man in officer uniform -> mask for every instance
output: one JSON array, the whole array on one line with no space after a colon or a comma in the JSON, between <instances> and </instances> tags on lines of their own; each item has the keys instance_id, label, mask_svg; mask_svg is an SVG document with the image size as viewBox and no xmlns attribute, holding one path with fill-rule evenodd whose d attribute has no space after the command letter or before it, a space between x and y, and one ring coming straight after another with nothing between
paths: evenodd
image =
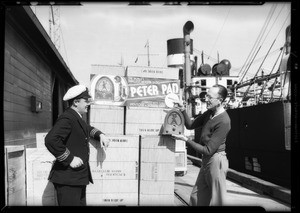
<instances>
[{"instance_id":1,"label":"man in officer uniform","mask_svg":"<svg viewBox=\"0 0 300 213\"><path fill-rule=\"evenodd\" d=\"M57 120L53 127L45 137L45 144L48 150L54 155L56 159L50 172L48 179L53 183L56 190L58 205L61 206L86 206L86 187L90 182L93 183L89 163L89 138L91 137L99 141L101 147L108 147L108 140L102 132L86 123L82 118L82 114L87 113L87 110L90 104L89 100L90 96L87 88L83 85L76 85L69 89L63 98L64 101L68 101L70 106Z\"/></svg>"}]
</instances>

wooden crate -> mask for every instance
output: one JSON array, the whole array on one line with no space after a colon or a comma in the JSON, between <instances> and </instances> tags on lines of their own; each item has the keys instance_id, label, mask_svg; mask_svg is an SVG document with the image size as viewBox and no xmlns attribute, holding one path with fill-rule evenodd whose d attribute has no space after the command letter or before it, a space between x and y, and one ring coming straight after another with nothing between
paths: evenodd
<instances>
[{"instance_id":1,"label":"wooden crate","mask_svg":"<svg viewBox=\"0 0 300 213\"><path fill-rule=\"evenodd\" d=\"M45 140L46 134L47 136L48 132L43 132L39 133L36 133L36 147L39 148L46 148L44 138Z\"/></svg>"},{"instance_id":2,"label":"wooden crate","mask_svg":"<svg viewBox=\"0 0 300 213\"><path fill-rule=\"evenodd\" d=\"M181 140L176 140L175 143L175 150L176 152L185 151L186 149L186 142Z\"/></svg>"},{"instance_id":3,"label":"wooden crate","mask_svg":"<svg viewBox=\"0 0 300 213\"><path fill-rule=\"evenodd\" d=\"M90 124L96 128L97 128L106 134L119 135L123 135L124 133L124 107L110 106L95 105L91 105L90 114Z\"/></svg>"},{"instance_id":4,"label":"wooden crate","mask_svg":"<svg viewBox=\"0 0 300 213\"><path fill-rule=\"evenodd\" d=\"M187 171L187 151L185 150L181 151L176 151L175 154L175 170L176 172L181 171Z\"/></svg>"},{"instance_id":5,"label":"wooden crate","mask_svg":"<svg viewBox=\"0 0 300 213\"><path fill-rule=\"evenodd\" d=\"M5 195L6 205L9 206L25 206L26 204L26 188L25 165L25 151L24 146L5 146L5 154L4 152L5 160L5 190L6 188Z\"/></svg>"},{"instance_id":6,"label":"wooden crate","mask_svg":"<svg viewBox=\"0 0 300 213\"><path fill-rule=\"evenodd\" d=\"M175 140L170 137L166 136L142 136L141 139L140 168L140 184L139 205L141 206L150 205L159 206L163 205L170 206L174 205L174 186L175 176L174 178L175 170L174 172L175 162L174 156L175 148Z\"/></svg>"},{"instance_id":7,"label":"wooden crate","mask_svg":"<svg viewBox=\"0 0 300 213\"><path fill-rule=\"evenodd\" d=\"M46 148L26 148L26 171L27 193L27 206L55 206L57 205L55 189L52 183L48 181L48 177L55 158Z\"/></svg>"},{"instance_id":8,"label":"wooden crate","mask_svg":"<svg viewBox=\"0 0 300 213\"><path fill-rule=\"evenodd\" d=\"M162 126L164 122L165 117L167 113L164 108L151 108L133 107L129 107L131 108L127 108L126 113L126 132L125 130L126 135L153 135L158 136L161 131Z\"/></svg>"},{"instance_id":9,"label":"wooden crate","mask_svg":"<svg viewBox=\"0 0 300 213\"><path fill-rule=\"evenodd\" d=\"M87 205L92 206L108 206L115 205L138 206L138 196L139 154L139 136L109 135L107 136L110 141L109 147L105 150L99 147L99 142L91 139L90 144L90 165L94 183L87 186Z\"/></svg>"}]
</instances>

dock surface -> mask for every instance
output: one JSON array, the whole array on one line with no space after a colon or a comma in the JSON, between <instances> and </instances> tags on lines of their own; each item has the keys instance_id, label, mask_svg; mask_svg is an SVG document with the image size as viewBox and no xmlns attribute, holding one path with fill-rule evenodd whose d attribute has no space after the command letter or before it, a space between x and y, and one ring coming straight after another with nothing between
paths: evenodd
<instances>
[{"instance_id":1,"label":"dock surface","mask_svg":"<svg viewBox=\"0 0 300 213\"><path fill-rule=\"evenodd\" d=\"M227 178L227 206L231 206L233 207L237 206L241 207L245 206L262 207L266 211L291 211L291 206L287 203L280 201L262 193L258 193L230 180ZM174 204L176 206L188 206L190 196L192 189L194 185L200 169L199 167L192 164L187 165L187 172L182 176L175 176L175 186L174 191L175 195Z\"/></svg>"}]
</instances>

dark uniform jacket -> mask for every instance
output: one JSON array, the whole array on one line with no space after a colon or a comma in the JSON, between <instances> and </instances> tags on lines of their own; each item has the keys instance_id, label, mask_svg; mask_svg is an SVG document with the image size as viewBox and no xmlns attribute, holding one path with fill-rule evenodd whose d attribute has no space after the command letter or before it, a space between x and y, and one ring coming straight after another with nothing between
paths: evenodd
<instances>
[{"instance_id":1,"label":"dark uniform jacket","mask_svg":"<svg viewBox=\"0 0 300 213\"><path fill-rule=\"evenodd\" d=\"M47 148L56 158L48 178L51 182L60 184L69 185L88 185L90 181L93 184L89 163L89 138L92 137L98 141L102 132L86 123L74 109L68 108L58 119L53 127L45 137L45 144ZM70 164L75 156L81 158L84 164L78 168L74 169L70 167Z\"/></svg>"}]
</instances>

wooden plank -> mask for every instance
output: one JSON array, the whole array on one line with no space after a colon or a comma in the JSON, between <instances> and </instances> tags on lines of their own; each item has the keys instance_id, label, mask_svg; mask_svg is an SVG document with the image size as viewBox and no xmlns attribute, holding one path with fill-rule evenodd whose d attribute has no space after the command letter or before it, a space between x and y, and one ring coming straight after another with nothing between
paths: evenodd
<instances>
[{"instance_id":1,"label":"wooden plank","mask_svg":"<svg viewBox=\"0 0 300 213\"><path fill-rule=\"evenodd\" d=\"M176 177L175 186L174 192L182 199L187 203L189 203L191 193L194 185L189 182L185 181L182 179L178 177ZM195 177L191 177L192 181L190 182L195 182ZM185 178L186 180L186 175Z\"/></svg>"},{"instance_id":2,"label":"wooden plank","mask_svg":"<svg viewBox=\"0 0 300 213\"><path fill-rule=\"evenodd\" d=\"M168 163L162 162L164 163L160 163L156 162L154 163L146 162L142 162L141 165L141 171L142 169L140 180L153 181L174 181L174 162Z\"/></svg>"},{"instance_id":3,"label":"wooden plank","mask_svg":"<svg viewBox=\"0 0 300 213\"><path fill-rule=\"evenodd\" d=\"M139 205L142 206L174 206L174 193L171 195L147 195L141 194L140 197L140 201Z\"/></svg>"},{"instance_id":4,"label":"wooden plank","mask_svg":"<svg viewBox=\"0 0 300 213\"><path fill-rule=\"evenodd\" d=\"M89 184L87 187L86 193L89 194L98 193L96 194L115 193L137 193L138 191L138 180L101 180L98 179L94 180L94 184Z\"/></svg>"},{"instance_id":5,"label":"wooden plank","mask_svg":"<svg viewBox=\"0 0 300 213\"><path fill-rule=\"evenodd\" d=\"M137 206L138 204L138 193L134 192L135 193L115 193L95 194L87 194L86 197L87 202L87 206Z\"/></svg>"},{"instance_id":6,"label":"wooden plank","mask_svg":"<svg viewBox=\"0 0 300 213\"><path fill-rule=\"evenodd\" d=\"M27 125L31 124L28 121L33 119L35 117L29 114L23 114L22 112L14 111L5 111L4 116L4 120L7 121L24 121L28 122Z\"/></svg>"},{"instance_id":7,"label":"wooden plank","mask_svg":"<svg viewBox=\"0 0 300 213\"><path fill-rule=\"evenodd\" d=\"M126 135L155 135L155 136L159 135L162 130L162 127L166 113L163 109L158 108L160 109L152 108L149 112L149 108L129 107L126 112Z\"/></svg>"},{"instance_id":8,"label":"wooden plank","mask_svg":"<svg viewBox=\"0 0 300 213\"><path fill-rule=\"evenodd\" d=\"M96 153L94 152L90 152L90 161L95 162L97 162L97 165L101 164L101 165L107 162L132 162L137 160L138 158L138 149L136 148L129 148L125 149L121 148L107 148L106 152L101 149Z\"/></svg>"},{"instance_id":9,"label":"wooden plank","mask_svg":"<svg viewBox=\"0 0 300 213\"><path fill-rule=\"evenodd\" d=\"M139 136L135 135L106 135L106 137L109 141L109 148L138 148L139 146ZM90 142L93 147L98 148L99 144L100 143L96 140L91 138Z\"/></svg>"},{"instance_id":10,"label":"wooden plank","mask_svg":"<svg viewBox=\"0 0 300 213\"><path fill-rule=\"evenodd\" d=\"M169 136L142 136L141 139L141 149L163 149L161 148L172 150L170 151L175 151L175 140Z\"/></svg>"},{"instance_id":11,"label":"wooden plank","mask_svg":"<svg viewBox=\"0 0 300 213\"><path fill-rule=\"evenodd\" d=\"M4 135L5 137L5 141L9 141L17 139L21 140L28 139L34 139L35 134L34 129L25 129L22 131L19 130L15 131L6 131Z\"/></svg>"},{"instance_id":12,"label":"wooden plank","mask_svg":"<svg viewBox=\"0 0 300 213\"><path fill-rule=\"evenodd\" d=\"M170 202L174 204L174 177L175 173L174 169L175 163L174 150L175 152L175 140L170 137L164 136L141 136L141 149L140 160L141 164L140 171L140 205L170 205ZM155 198L162 196L160 200ZM159 201L163 200L162 203Z\"/></svg>"},{"instance_id":13,"label":"wooden plank","mask_svg":"<svg viewBox=\"0 0 300 213\"><path fill-rule=\"evenodd\" d=\"M124 120L124 109L123 107L103 106L95 105L91 105L90 116L90 122L93 123L107 123L122 124L123 126Z\"/></svg>"},{"instance_id":14,"label":"wooden plank","mask_svg":"<svg viewBox=\"0 0 300 213\"><path fill-rule=\"evenodd\" d=\"M24 84L28 85L38 93L40 93L36 91L41 91L44 89L43 87L38 80L35 70L31 70L29 69L20 62L20 60L18 60L13 57L11 57L11 65L12 65L11 69L7 69L8 72L16 78L20 79L21 83L22 81L22 85ZM50 89L48 92L50 93Z\"/></svg>"},{"instance_id":15,"label":"wooden plank","mask_svg":"<svg viewBox=\"0 0 300 213\"><path fill-rule=\"evenodd\" d=\"M158 136L162 130L162 127L163 125L159 123L157 124L153 124L149 123L145 124L141 123L126 123L126 135L151 135Z\"/></svg>"},{"instance_id":16,"label":"wooden plank","mask_svg":"<svg viewBox=\"0 0 300 213\"><path fill-rule=\"evenodd\" d=\"M4 101L3 104L3 111L7 111L8 112L12 111L14 112L18 112L22 114L32 115L32 112L29 110L28 109L32 106L28 105L26 106L22 104L15 103L8 101ZM28 102L28 98L27 97L26 102ZM23 101L25 101L24 99Z\"/></svg>"},{"instance_id":17,"label":"wooden plank","mask_svg":"<svg viewBox=\"0 0 300 213\"><path fill-rule=\"evenodd\" d=\"M24 146L5 146L7 154L8 153L16 152L20 151L24 151Z\"/></svg>"},{"instance_id":18,"label":"wooden plank","mask_svg":"<svg viewBox=\"0 0 300 213\"><path fill-rule=\"evenodd\" d=\"M139 136L125 136L119 135L117 136L107 135L107 138L110 140L109 147L105 150L99 147L99 142L96 141L92 139L90 141L91 145L90 146L90 161L95 161L99 163L110 162L108 161L127 162L138 161L139 151Z\"/></svg>"},{"instance_id":19,"label":"wooden plank","mask_svg":"<svg viewBox=\"0 0 300 213\"><path fill-rule=\"evenodd\" d=\"M28 101L28 97L25 97L17 95L12 93L10 89L10 91L7 91L7 89L4 89L3 103L4 102L13 103L18 104L22 106L27 107L27 110L31 105L30 101ZM4 84L6 85L7 83L5 82Z\"/></svg>"},{"instance_id":20,"label":"wooden plank","mask_svg":"<svg viewBox=\"0 0 300 213\"><path fill-rule=\"evenodd\" d=\"M141 149L141 162L149 162L153 163L158 162L158 163L162 162L167 163L172 163L174 167L175 166L174 151L166 149Z\"/></svg>"},{"instance_id":21,"label":"wooden plank","mask_svg":"<svg viewBox=\"0 0 300 213\"><path fill-rule=\"evenodd\" d=\"M23 129L28 128L28 124L26 127L26 123L23 121L5 121L4 119L4 129L5 133L9 134L12 133L13 135L13 131L12 130L16 131L20 131L20 133L23 132L19 130L25 130ZM12 138L14 138L13 136Z\"/></svg>"},{"instance_id":22,"label":"wooden plank","mask_svg":"<svg viewBox=\"0 0 300 213\"><path fill-rule=\"evenodd\" d=\"M122 123L99 123L91 122L90 125L102 131L103 133L111 135L122 135L124 132L124 124Z\"/></svg>"},{"instance_id":23,"label":"wooden plank","mask_svg":"<svg viewBox=\"0 0 300 213\"><path fill-rule=\"evenodd\" d=\"M25 155L24 146L20 146L14 147L7 146L6 148L5 146L6 158L6 162L7 164L5 165L7 177L7 204L10 206L21 206L26 205L26 189L25 182L26 184L25 169Z\"/></svg>"},{"instance_id":24,"label":"wooden plank","mask_svg":"<svg viewBox=\"0 0 300 213\"><path fill-rule=\"evenodd\" d=\"M5 141L5 145L13 146L17 146L24 145L26 147L35 147L35 143L33 139L19 139L21 140L17 140Z\"/></svg>"},{"instance_id":25,"label":"wooden plank","mask_svg":"<svg viewBox=\"0 0 300 213\"><path fill-rule=\"evenodd\" d=\"M167 113L164 109L160 108L150 108L152 109L147 108L133 107L128 107L128 108L126 111L126 124L163 124L164 122L165 117Z\"/></svg>"},{"instance_id":26,"label":"wooden plank","mask_svg":"<svg viewBox=\"0 0 300 213\"><path fill-rule=\"evenodd\" d=\"M16 76L12 75L12 78L8 78L12 80L12 82L8 82L13 84L16 85L22 89L26 91L28 91L34 94L38 91L34 86L35 86L33 81L30 85L29 83L24 81L21 76ZM18 71L17 73L19 73Z\"/></svg>"},{"instance_id":27,"label":"wooden plank","mask_svg":"<svg viewBox=\"0 0 300 213\"><path fill-rule=\"evenodd\" d=\"M138 178L138 163L137 161L127 162L120 161L114 162L106 162L103 164L98 164L98 163L94 161L90 161L90 166L93 179L94 180L137 180Z\"/></svg>"},{"instance_id":28,"label":"wooden plank","mask_svg":"<svg viewBox=\"0 0 300 213\"><path fill-rule=\"evenodd\" d=\"M179 77L179 68L175 68L155 67L134 66L128 66L127 69L127 76L134 76L152 78L173 79L178 79Z\"/></svg>"},{"instance_id":29,"label":"wooden plank","mask_svg":"<svg viewBox=\"0 0 300 213\"><path fill-rule=\"evenodd\" d=\"M97 128L106 134L120 135L124 133L124 108L120 107L108 106L95 105L91 105L90 118L90 124L96 128Z\"/></svg>"},{"instance_id":30,"label":"wooden plank","mask_svg":"<svg viewBox=\"0 0 300 213\"><path fill-rule=\"evenodd\" d=\"M44 65L46 63L38 59L42 58L31 48L27 42L24 42L24 39L18 34L14 32L14 27L12 27L8 24L7 26L6 24L6 32L7 34L5 42L5 47L10 53L11 51L11 56L15 57L16 59L17 60L22 61L23 65L31 70L35 70L39 74L39 70L43 70L47 71L42 74L42 75L38 75L40 79L39 78L39 82L43 81L44 82L49 82L49 78L51 78L51 71L48 65Z\"/></svg>"},{"instance_id":31,"label":"wooden plank","mask_svg":"<svg viewBox=\"0 0 300 213\"><path fill-rule=\"evenodd\" d=\"M22 97L28 97L33 94L32 93L24 90L19 87L12 82L11 83L6 81L5 79L4 84L4 91L10 92L12 94Z\"/></svg>"}]
</instances>

